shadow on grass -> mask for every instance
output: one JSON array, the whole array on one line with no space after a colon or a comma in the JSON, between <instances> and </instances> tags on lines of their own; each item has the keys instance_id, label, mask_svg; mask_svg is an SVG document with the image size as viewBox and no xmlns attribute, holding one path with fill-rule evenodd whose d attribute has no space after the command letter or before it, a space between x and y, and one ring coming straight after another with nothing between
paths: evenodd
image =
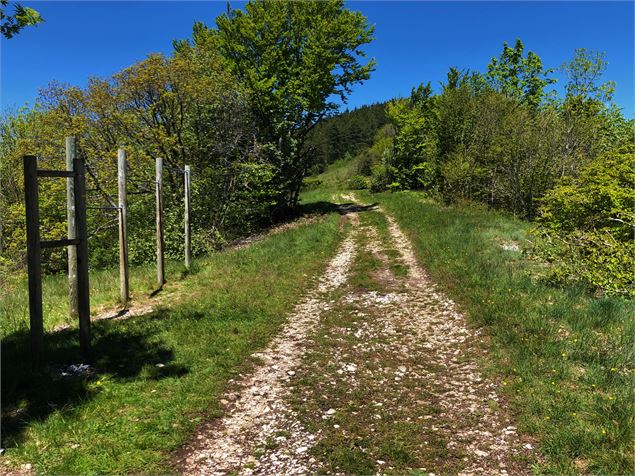
<instances>
[{"instance_id":1,"label":"shadow on grass","mask_svg":"<svg viewBox=\"0 0 635 476\"><path fill-rule=\"evenodd\" d=\"M125 382L140 378L157 380L169 377L179 377L188 373L188 368L174 362L174 352L157 338L158 326L144 324L124 327L105 322L93 322L93 351L94 361L88 372L73 373L69 365L78 365L80 352L77 330L70 329L45 335L45 364L40 371L31 371L28 332L17 332L6 337L2 343L2 448L10 447L20 442L23 432L34 422L46 420L50 414L57 410L71 411L96 395L100 390L96 382L105 376L110 380ZM160 319L160 315L143 317L146 321Z\"/></svg>"},{"instance_id":2,"label":"shadow on grass","mask_svg":"<svg viewBox=\"0 0 635 476\"><path fill-rule=\"evenodd\" d=\"M324 201L318 201L305 204L299 204L294 211L293 216L298 217L309 215L318 214L339 213L340 215L359 212L369 211L377 209L378 203L374 203L369 205L361 205L350 202L338 204Z\"/></svg>"}]
</instances>

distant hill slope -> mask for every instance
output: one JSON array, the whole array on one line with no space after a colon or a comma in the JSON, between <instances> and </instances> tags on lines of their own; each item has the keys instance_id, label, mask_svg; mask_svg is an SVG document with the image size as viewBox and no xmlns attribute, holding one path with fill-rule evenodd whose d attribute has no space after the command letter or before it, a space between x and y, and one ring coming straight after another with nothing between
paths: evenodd
<instances>
[{"instance_id":1,"label":"distant hill slope","mask_svg":"<svg viewBox=\"0 0 635 476\"><path fill-rule=\"evenodd\" d=\"M349 155L353 156L372 145L376 131L389 122L385 110L387 102L363 106L340 114L327 119L315 127L311 134L307 145L313 149L313 174L324 171L328 165Z\"/></svg>"}]
</instances>

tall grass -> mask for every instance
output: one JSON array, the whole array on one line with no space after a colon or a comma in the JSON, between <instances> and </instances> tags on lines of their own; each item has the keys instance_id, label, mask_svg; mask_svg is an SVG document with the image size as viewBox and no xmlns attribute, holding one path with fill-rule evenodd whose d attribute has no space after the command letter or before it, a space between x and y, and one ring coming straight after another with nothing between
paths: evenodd
<instances>
[{"instance_id":1,"label":"tall grass","mask_svg":"<svg viewBox=\"0 0 635 476\"><path fill-rule=\"evenodd\" d=\"M504 249L503 244L513 242L522 244L527 237L528 225L505 215L481 208L447 207L426 200L418 193L363 195L366 201L379 201L412 239L419 257L431 275L462 308L473 325L485 327L492 339L486 346L490 350L489 371L501 384L517 415L520 430L535 435L545 459L537 471L558 474L633 474L633 348L634 324L632 303L622 299L590 296L581 288L554 288L536 278L539 264L529 260L519 251Z\"/></svg>"},{"instance_id":2,"label":"tall grass","mask_svg":"<svg viewBox=\"0 0 635 476\"><path fill-rule=\"evenodd\" d=\"M329 164L325 171L314 178L311 179L320 190L325 191L338 191L344 189L349 178L354 175L357 165L357 161L341 159L331 164Z\"/></svg>"}]
</instances>

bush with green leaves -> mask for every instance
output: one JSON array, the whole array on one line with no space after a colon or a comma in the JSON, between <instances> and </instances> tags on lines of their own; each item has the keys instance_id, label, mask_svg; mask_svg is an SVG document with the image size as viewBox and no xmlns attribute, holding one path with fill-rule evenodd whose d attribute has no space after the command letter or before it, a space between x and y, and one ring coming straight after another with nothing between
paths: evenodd
<instances>
[{"instance_id":1,"label":"bush with green leaves","mask_svg":"<svg viewBox=\"0 0 635 476\"><path fill-rule=\"evenodd\" d=\"M612 294L635 295L633 276L635 246L633 242L633 232L635 225L635 214L633 207L635 200L635 169L634 146L630 145L602 155L581 169L578 177L565 177L543 197L538 221L536 253L551 264L548 273L549 278L557 282L570 281L579 281Z\"/></svg>"},{"instance_id":2,"label":"bush with green leaves","mask_svg":"<svg viewBox=\"0 0 635 476\"><path fill-rule=\"evenodd\" d=\"M567 78L564 98L545 89L554 82L551 69L544 69L539 55L526 51L519 39L512 48L506 43L499 57L492 59L485 74L451 68L441 93L434 96L429 85L416 87L408 99L396 99L388 104L387 113L395 132L382 160L372 164L371 191L419 189L450 202L475 202L508 211L522 218L533 220L540 213L539 254L551 263L550 278L554 281L577 280L615 294L632 294L633 248L633 194L632 158L634 121L625 119L620 110L611 103L614 87L610 81L602 83L602 75L607 64L602 53L577 49L572 61L563 65L562 70Z\"/></svg>"},{"instance_id":3,"label":"bush with green leaves","mask_svg":"<svg viewBox=\"0 0 635 476\"><path fill-rule=\"evenodd\" d=\"M348 179L347 184L348 188L354 190L362 190L369 189L371 185L371 181L369 177L361 175L354 175Z\"/></svg>"}]
</instances>

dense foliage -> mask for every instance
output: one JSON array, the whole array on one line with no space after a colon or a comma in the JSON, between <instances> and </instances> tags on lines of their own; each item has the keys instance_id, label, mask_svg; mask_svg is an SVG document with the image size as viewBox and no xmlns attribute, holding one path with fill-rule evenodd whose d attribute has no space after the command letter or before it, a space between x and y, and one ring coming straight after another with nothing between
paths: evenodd
<instances>
[{"instance_id":1,"label":"dense foliage","mask_svg":"<svg viewBox=\"0 0 635 476\"><path fill-rule=\"evenodd\" d=\"M441 92L435 95L429 83L413 89L411 97L394 100L386 106L394 136L379 134L373 146L373 163L359 171L368 178L353 177L351 185L379 190L420 189L449 202L458 201L480 202L530 220L540 216L543 239L539 240L539 253L553 262L551 278L576 279L614 293L632 293L633 248L632 237L633 178L632 173L633 121L627 121L611 102L615 84L600 81L606 64L603 54L581 49L561 69L567 79L565 98L545 89L554 82L551 69L545 69L538 55L526 51L519 39L512 48L505 44L499 57L492 59L485 74L451 68Z\"/></svg>"},{"instance_id":2,"label":"dense foliage","mask_svg":"<svg viewBox=\"0 0 635 476\"><path fill-rule=\"evenodd\" d=\"M554 188L547 192L542 201L541 214L538 220L541 226L539 230L542 239L540 249L542 255L551 262L550 277L556 280L575 280L589 283L613 293L633 294L633 258L635 254L633 239L633 230L635 226L635 213L633 209L635 202L635 150L632 144L598 157L581 169L577 177L563 177Z\"/></svg>"},{"instance_id":3,"label":"dense foliage","mask_svg":"<svg viewBox=\"0 0 635 476\"><path fill-rule=\"evenodd\" d=\"M100 209L116 203L116 157L118 147L124 147L128 154L130 259L134 264L154 258L154 157L164 158L166 250L169 256L182 257L183 203L183 165L190 164L193 172L193 252L200 254L270 222L296 204L301 183L310 166L310 147L305 145L308 133L337 107L332 97L346 98L354 85L367 79L374 66L372 60L362 64L363 46L371 40L372 30L363 15L346 9L342 0L303 2L254 1L241 10L231 10L217 18L215 28L195 23L191 41L176 41L173 56L152 55L109 78L92 78L85 89L53 83L42 90L35 108L6 115L0 123L2 188L0 195L0 258L5 266L18 267L24 263L25 243L22 174L22 155L35 154L44 168L64 168L64 137L75 136L88 171L90 248L93 265L111 265L116 262L116 212ZM51 180L40 185L43 240L66 235L65 180ZM49 271L65 270L65 250L55 249L44 260Z\"/></svg>"},{"instance_id":4,"label":"dense foliage","mask_svg":"<svg viewBox=\"0 0 635 476\"><path fill-rule=\"evenodd\" d=\"M276 202L279 207L296 205L303 178L311 164L310 148L305 147L309 132L324 118L339 107L334 98L345 100L353 85L368 79L374 67L373 59L363 66L358 59L364 56L361 47L371 41L374 28L370 27L362 13L346 10L342 0L307 2L254 1L247 4L244 10L231 10L216 19L217 28L208 28L197 22L191 44L177 43L177 51L191 50L196 58L200 52L219 51L227 70L244 85L253 112L259 138L265 143L275 146L270 161L274 168L273 184L277 193Z\"/></svg>"}]
</instances>

